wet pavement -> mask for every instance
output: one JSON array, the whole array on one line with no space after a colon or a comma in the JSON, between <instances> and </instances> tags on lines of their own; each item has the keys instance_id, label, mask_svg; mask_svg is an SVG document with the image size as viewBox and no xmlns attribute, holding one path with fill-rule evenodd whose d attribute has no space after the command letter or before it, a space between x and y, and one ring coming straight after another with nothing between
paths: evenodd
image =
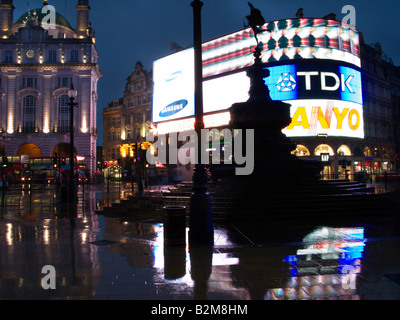
<instances>
[{"instance_id":1,"label":"wet pavement","mask_svg":"<svg viewBox=\"0 0 400 320\"><path fill-rule=\"evenodd\" d=\"M132 218L114 218L97 215L96 211L131 193L131 185L112 183L107 189L107 185L89 185L79 189L80 198L74 219L65 213L68 206L59 205L57 195L52 188L30 189L15 188L8 192L5 205L0 216L0 299L37 300L59 299L86 300L298 300L306 299L353 300L400 300L400 257L398 253L400 242L399 216L370 218L317 220L313 221L287 221L277 222L249 221L215 226L214 246L200 248L164 247L164 228L162 223L151 218L137 221ZM44 266L54 266L55 278L49 278ZM45 290L47 284L54 284L56 289Z\"/></svg>"}]
</instances>

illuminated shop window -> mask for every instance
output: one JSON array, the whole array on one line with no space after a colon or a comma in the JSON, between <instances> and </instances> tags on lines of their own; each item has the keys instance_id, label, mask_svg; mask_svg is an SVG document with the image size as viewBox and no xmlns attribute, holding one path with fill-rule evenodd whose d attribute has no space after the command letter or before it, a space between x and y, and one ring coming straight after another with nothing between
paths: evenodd
<instances>
[{"instance_id":1,"label":"illuminated shop window","mask_svg":"<svg viewBox=\"0 0 400 320\"><path fill-rule=\"evenodd\" d=\"M372 156L372 154L370 148L366 147L365 146L364 152L364 156L368 157Z\"/></svg>"},{"instance_id":2,"label":"illuminated shop window","mask_svg":"<svg viewBox=\"0 0 400 320\"><path fill-rule=\"evenodd\" d=\"M308 149L303 145L297 145L297 147L295 151L294 149L291 153L294 155L299 156L301 157L302 156L310 156L310 153Z\"/></svg>"},{"instance_id":3,"label":"illuminated shop window","mask_svg":"<svg viewBox=\"0 0 400 320\"><path fill-rule=\"evenodd\" d=\"M345 145L343 145L339 147L337 151L337 154L343 156L351 156L352 154L349 147Z\"/></svg>"},{"instance_id":4,"label":"illuminated shop window","mask_svg":"<svg viewBox=\"0 0 400 320\"><path fill-rule=\"evenodd\" d=\"M329 153L330 156L334 156L335 154L333 150L329 145L325 144L321 144L315 149L314 154L316 156L320 156L322 152L323 153Z\"/></svg>"}]
</instances>

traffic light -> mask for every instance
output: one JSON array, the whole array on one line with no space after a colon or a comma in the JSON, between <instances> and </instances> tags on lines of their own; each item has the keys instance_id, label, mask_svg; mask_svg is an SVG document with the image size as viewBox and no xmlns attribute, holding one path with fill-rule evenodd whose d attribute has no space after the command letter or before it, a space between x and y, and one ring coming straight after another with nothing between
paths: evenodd
<instances>
[{"instance_id":1,"label":"traffic light","mask_svg":"<svg viewBox=\"0 0 400 320\"><path fill-rule=\"evenodd\" d=\"M57 167L58 163L57 164L58 160L58 154L56 154L58 153L54 154L52 160L54 167Z\"/></svg>"},{"instance_id":2,"label":"traffic light","mask_svg":"<svg viewBox=\"0 0 400 320\"><path fill-rule=\"evenodd\" d=\"M3 156L3 166L4 168L8 167L8 160L7 156Z\"/></svg>"},{"instance_id":3,"label":"traffic light","mask_svg":"<svg viewBox=\"0 0 400 320\"><path fill-rule=\"evenodd\" d=\"M66 158L62 158L62 166L65 166L66 164Z\"/></svg>"}]
</instances>

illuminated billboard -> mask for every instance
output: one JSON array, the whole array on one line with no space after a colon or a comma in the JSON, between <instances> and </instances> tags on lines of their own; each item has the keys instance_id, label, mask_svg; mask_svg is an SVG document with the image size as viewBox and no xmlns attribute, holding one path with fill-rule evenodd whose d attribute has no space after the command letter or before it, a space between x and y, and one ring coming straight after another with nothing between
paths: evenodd
<instances>
[{"instance_id":1,"label":"illuminated billboard","mask_svg":"<svg viewBox=\"0 0 400 320\"><path fill-rule=\"evenodd\" d=\"M281 65L268 67L271 75L264 80L269 89L272 100L283 101L291 104L291 113L292 121L291 125L284 129L283 133L290 137L301 137L322 135L335 136L344 136L364 139L363 104L361 74L358 69L337 64L310 61L301 63ZM203 92L204 111L216 127L229 124L230 119L226 114L228 110L234 103L247 101L250 84L250 80L244 71L239 72L204 81ZM163 127L184 129L189 122L183 121L165 124ZM195 121L190 121L190 130ZM188 96L189 92L183 95Z\"/></svg>"},{"instance_id":2,"label":"illuminated billboard","mask_svg":"<svg viewBox=\"0 0 400 320\"><path fill-rule=\"evenodd\" d=\"M292 123L282 131L287 137L300 137L324 135L333 136L343 136L357 138L364 138L364 133L363 110L362 105L350 102L338 100L328 100L317 99L313 100L292 100L284 101L291 104L291 111Z\"/></svg>"},{"instance_id":3,"label":"illuminated billboard","mask_svg":"<svg viewBox=\"0 0 400 320\"><path fill-rule=\"evenodd\" d=\"M258 36L263 46L261 59L270 71L270 77L265 79L272 100L284 101L291 104L292 125L282 131L289 137L324 135L364 138L362 83L361 81L360 64L359 34L356 29L339 21L309 18L277 20L263 25L264 32ZM253 54L256 43L251 29L245 29L203 44L203 108L205 115L205 124L217 127L229 124L230 116L228 109L235 103L247 101L249 96L250 80L246 74L247 68L255 63ZM194 49L187 49L154 62L153 121L162 132L189 130L193 128L195 111L194 102Z\"/></svg>"},{"instance_id":4,"label":"illuminated billboard","mask_svg":"<svg viewBox=\"0 0 400 320\"><path fill-rule=\"evenodd\" d=\"M258 35L259 40L262 44L262 63L269 63L279 62L291 60L318 59L341 61L361 67L360 52L360 41L358 31L349 25L335 20L328 20L316 18L301 18L299 19L290 19L268 22L262 28L264 32ZM254 60L253 54L256 44L253 33L251 29L245 29L203 44L203 74L205 78L224 73L245 68L253 64Z\"/></svg>"},{"instance_id":5,"label":"illuminated billboard","mask_svg":"<svg viewBox=\"0 0 400 320\"><path fill-rule=\"evenodd\" d=\"M282 131L289 137L298 137L322 135L337 136L344 136L364 139L363 104L361 72L354 68L334 63L320 63L308 62L302 63L270 67L270 76L265 81L269 89L272 100L284 101L291 104L291 110L292 124Z\"/></svg>"},{"instance_id":6,"label":"illuminated billboard","mask_svg":"<svg viewBox=\"0 0 400 320\"><path fill-rule=\"evenodd\" d=\"M183 51L176 53L154 62L153 79L154 84L153 91L153 122L169 121L186 117L194 116L194 49L188 49Z\"/></svg>"}]
</instances>

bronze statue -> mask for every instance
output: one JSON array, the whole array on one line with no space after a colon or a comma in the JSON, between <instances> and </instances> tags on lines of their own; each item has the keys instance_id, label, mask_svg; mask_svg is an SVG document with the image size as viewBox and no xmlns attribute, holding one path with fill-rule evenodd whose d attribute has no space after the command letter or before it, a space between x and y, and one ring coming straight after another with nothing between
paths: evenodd
<instances>
[{"instance_id":1,"label":"bronze statue","mask_svg":"<svg viewBox=\"0 0 400 320\"><path fill-rule=\"evenodd\" d=\"M255 35L256 40L258 45L259 41L258 38L258 34L263 32L262 27L265 23L265 20L262 15L260 10L255 8L249 1L248 4L251 10L250 15L246 17L248 21L248 25L245 27L251 27Z\"/></svg>"}]
</instances>

